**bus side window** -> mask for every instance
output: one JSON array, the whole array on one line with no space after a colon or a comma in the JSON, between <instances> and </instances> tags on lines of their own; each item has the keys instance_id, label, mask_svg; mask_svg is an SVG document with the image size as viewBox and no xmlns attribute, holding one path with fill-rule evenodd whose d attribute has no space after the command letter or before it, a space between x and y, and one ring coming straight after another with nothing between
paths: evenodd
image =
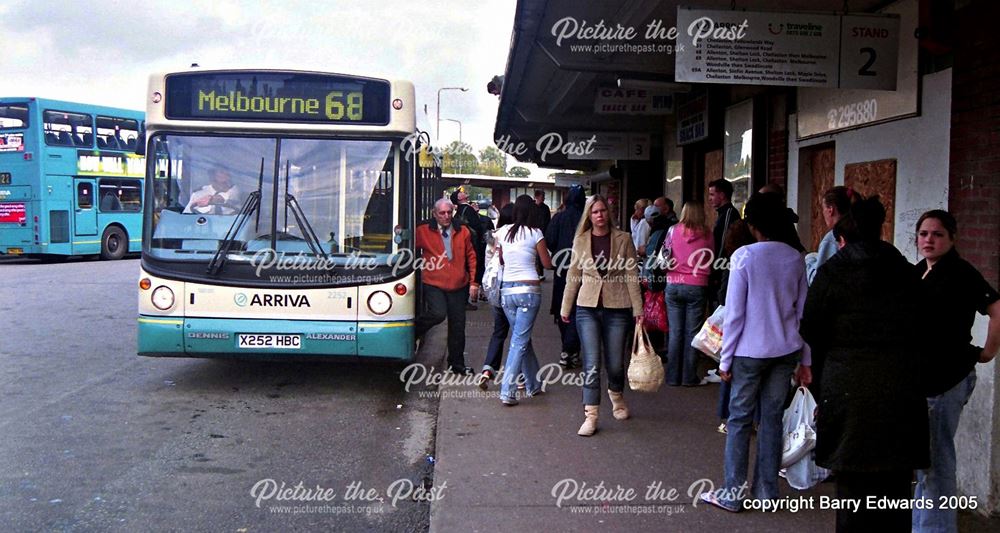
<instances>
[{"instance_id":1,"label":"bus side window","mask_svg":"<svg viewBox=\"0 0 1000 533\"><path fill-rule=\"evenodd\" d=\"M43 110L43 126L45 133L45 143L54 146L77 146L81 147L88 146L86 135L93 132L93 122L91 115L67 111Z\"/></svg>"},{"instance_id":2,"label":"bus side window","mask_svg":"<svg viewBox=\"0 0 1000 533\"><path fill-rule=\"evenodd\" d=\"M93 189L91 184L86 182L82 182L78 184L77 191L77 204L79 209L89 209L93 207Z\"/></svg>"},{"instance_id":3,"label":"bus side window","mask_svg":"<svg viewBox=\"0 0 1000 533\"><path fill-rule=\"evenodd\" d=\"M122 205L116 194L112 192L108 192L103 194L100 205L100 209L102 212L115 211L122 211Z\"/></svg>"}]
</instances>

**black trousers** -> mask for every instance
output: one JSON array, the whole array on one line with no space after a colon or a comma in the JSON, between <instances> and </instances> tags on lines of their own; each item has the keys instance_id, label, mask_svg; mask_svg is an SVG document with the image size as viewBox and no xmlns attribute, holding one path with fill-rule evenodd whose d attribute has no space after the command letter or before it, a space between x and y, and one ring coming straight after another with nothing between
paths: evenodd
<instances>
[{"instance_id":1,"label":"black trousers","mask_svg":"<svg viewBox=\"0 0 1000 533\"><path fill-rule=\"evenodd\" d=\"M485 258L486 242L477 242L474 249L476 254L477 266L475 276L475 281L481 286L485 270Z\"/></svg>"},{"instance_id":2,"label":"black trousers","mask_svg":"<svg viewBox=\"0 0 1000 533\"><path fill-rule=\"evenodd\" d=\"M560 314L561 306L566 284L566 279L565 275L560 276L557 269L557 273L553 278L553 285L552 300L550 311L560 332L561 342L561 351L570 354L579 354L580 350L580 340L576 325L576 305L573 306L569 317L570 321L568 324L561 321Z\"/></svg>"},{"instance_id":3,"label":"black trousers","mask_svg":"<svg viewBox=\"0 0 1000 533\"><path fill-rule=\"evenodd\" d=\"M836 498L844 498L861 499L861 504L857 513L847 510L837 510L836 521L836 531L840 533L861 532L872 532L887 533L911 531L911 509L887 509L867 508L865 503L868 496L883 497L897 502L912 498L911 485L913 474L911 469L901 471L867 472L836 471Z\"/></svg>"},{"instance_id":4,"label":"black trousers","mask_svg":"<svg viewBox=\"0 0 1000 533\"><path fill-rule=\"evenodd\" d=\"M467 286L454 291L446 291L424 283L423 290L424 312L417 315L415 322L415 333L417 337L422 337L432 327L448 319L448 353L447 360L449 366L465 366L464 358L465 340L466 306L469 292Z\"/></svg>"}]
</instances>

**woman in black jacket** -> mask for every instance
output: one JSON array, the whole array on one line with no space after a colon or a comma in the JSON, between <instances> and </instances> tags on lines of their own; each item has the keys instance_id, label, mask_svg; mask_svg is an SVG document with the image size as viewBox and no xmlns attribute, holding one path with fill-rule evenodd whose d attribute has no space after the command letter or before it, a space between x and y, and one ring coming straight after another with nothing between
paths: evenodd
<instances>
[{"instance_id":1,"label":"woman in black jacket","mask_svg":"<svg viewBox=\"0 0 1000 533\"><path fill-rule=\"evenodd\" d=\"M561 350L559 364L566 369L572 369L581 366L579 336L577 332L575 319L576 313L575 308L569 316L571 322L563 323L560 319L560 310L566 283L566 277L575 233L584 209L586 197L584 189L578 185L572 185L566 196L563 209L552 218L545 230L545 239L555 267L550 311L560 332L561 342Z\"/></svg>"},{"instance_id":2,"label":"woman in black jacket","mask_svg":"<svg viewBox=\"0 0 1000 533\"><path fill-rule=\"evenodd\" d=\"M861 498L859 511L841 510L837 511L837 531L910 531L910 510L882 510L866 508L867 495L899 501L910 500L910 485L914 470L929 465L928 419L921 381L910 371L918 359L913 328L920 316L918 307L919 281L912 267L894 246L879 239L886 212L877 197L858 202L833 228L841 250L819 269L808 294L800 331L812 349L814 367L819 369L820 382L812 388L818 399L816 463L837 473L837 498Z\"/></svg>"},{"instance_id":3,"label":"woman in black jacket","mask_svg":"<svg viewBox=\"0 0 1000 533\"><path fill-rule=\"evenodd\" d=\"M914 532L957 532L957 510L941 504L941 500L958 495L956 471L957 454L954 441L962 411L972 394L977 380L975 364L991 362L1000 347L1000 296L976 268L961 257L955 247L957 222L951 214L942 210L932 210L921 215L916 226L916 245L924 259L915 266L916 275L920 276L920 293L934 322L922 338L930 347L925 367L927 400L931 439L931 467L917 472L915 498L930 499L935 504L929 508L912 510L912 528ZM989 317L985 347L981 349L970 344L976 311Z\"/></svg>"}]
</instances>

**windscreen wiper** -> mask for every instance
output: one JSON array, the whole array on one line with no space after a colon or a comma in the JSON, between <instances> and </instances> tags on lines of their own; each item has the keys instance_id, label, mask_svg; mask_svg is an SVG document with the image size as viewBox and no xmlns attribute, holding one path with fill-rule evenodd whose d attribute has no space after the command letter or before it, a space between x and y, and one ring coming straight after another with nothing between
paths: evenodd
<instances>
[{"instance_id":1,"label":"windscreen wiper","mask_svg":"<svg viewBox=\"0 0 1000 533\"><path fill-rule=\"evenodd\" d=\"M285 198L285 204L286 210L290 207L293 215L302 232L307 244L317 257L327 260L327 264L329 264L329 256L322 246L321 242L309 222L293 194L286 193Z\"/></svg>"},{"instance_id":2,"label":"windscreen wiper","mask_svg":"<svg viewBox=\"0 0 1000 533\"><path fill-rule=\"evenodd\" d=\"M228 230L224 238L219 244L219 248L208 265L207 272L210 275L216 275L222 268L228 256L228 254L236 238L252 214L259 209L261 198L261 192L258 190L249 194Z\"/></svg>"},{"instance_id":3,"label":"windscreen wiper","mask_svg":"<svg viewBox=\"0 0 1000 533\"><path fill-rule=\"evenodd\" d=\"M294 196L289 192L290 176L290 167L291 165L290 160L286 160L285 171L285 188L284 217L285 223L284 234L288 232L288 211L290 209L298 225L302 232L304 239L312 252L318 257L326 260L326 264L329 265L329 255L325 252L319 239Z\"/></svg>"}]
</instances>

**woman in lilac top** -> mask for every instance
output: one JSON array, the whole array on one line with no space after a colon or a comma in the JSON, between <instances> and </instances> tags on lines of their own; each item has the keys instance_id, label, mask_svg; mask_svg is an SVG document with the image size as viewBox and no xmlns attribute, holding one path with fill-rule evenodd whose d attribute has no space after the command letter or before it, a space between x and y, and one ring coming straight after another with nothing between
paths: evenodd
<instances>
[{"instance_id":1,"label":"woman in lilac top","mask_svg":"<svg viewBox=\"0 0 1000 533\"><path fill-rule=\"evenodd\" d=\"M679 223L669 228L667 238L671 252L671 259L668 266L666 297L668 320L673 334L669 336L667 371L667 385L695 386L701 384L697 372L697 353L691 343L703 320L712 258L713 236L705 220L704 205L687 202L683 207Z\"/></svg>"},{"instance_id":2,"label":"woman in lilac top","mask_svg":"<svg viewBox=\"0 0 1000 533\"><path fill-rule=\"evenodd\" d=\"M746 223L758 242L740 248L732 257L727 293L720 376L732 384L724 467L725 479L724 489L701 495L704 501L733 512L739 511L745 498L751 433L755 407L760 409L760 424L758 429L755 474L750 491L754 499L778 499L778 474L782 453L782 410L792 374L801 360L798 378L804 386L811 381L809 348L798 332L807 292L804 262L799 252L778 239L792 230L784 202L775 195L757 193L750 198L745 209Z\"/></svg>"}]
</instances>

